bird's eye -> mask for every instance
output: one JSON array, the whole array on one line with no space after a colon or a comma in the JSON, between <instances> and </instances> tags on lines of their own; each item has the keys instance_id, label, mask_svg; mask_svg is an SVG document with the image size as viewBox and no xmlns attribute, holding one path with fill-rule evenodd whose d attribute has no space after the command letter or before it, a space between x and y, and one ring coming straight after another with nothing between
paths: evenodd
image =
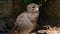
<instances>
[{"instance_id":1,"label":"bird's eye","mask_svg":"<svg viewBox=\"0 0 60 34\"><path fill-rule=\"evenodd\" d=\"M32 7L35 8L35 6Z\"/></svg>"}]
</instances>

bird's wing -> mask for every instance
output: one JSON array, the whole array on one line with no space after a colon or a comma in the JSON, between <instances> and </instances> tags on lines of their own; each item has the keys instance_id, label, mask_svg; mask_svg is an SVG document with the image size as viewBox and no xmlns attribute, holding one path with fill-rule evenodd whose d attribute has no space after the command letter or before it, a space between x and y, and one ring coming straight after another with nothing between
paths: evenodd
<instances>
[{"instance_id":1,"label":"bird's wing","mask_svg":"<svg viewBox=\"0 0 60 34\"><path fill-rule=\"evenodd\" d=\"M22 22L22 17L23 19L25 14L20 14L17 18L15 24L14 22L14 26L11 31L11 32L15 30L18 26L18 24Z\"/></svg>"},{"instance_id":2,"label":"bird's wing","mask_svg":"<svg viewBox=\"0 0 60 34\"><path fill-rule=\"evenodd\" d=\"M16 23L18 24L22 24L20 23L24 24L30 22L31 24L31 20L28 18L27 13L22 13L21 15L17 17Z\"/></svg>"},{"instance_id":3,"label":"bird's wing","mask_svg":"<svg viewBox=\"0 0 60 34\"><path fill-rule=\"evenodd\" d=\"M17 17L16 22L21 22L27 20L28 20L27 13L23 13Z\"/></svg>"},{"instance_id":4,"label":"bird's wing","mask_svg":"<svg viewBox=\"0 0 60 34\"><path fill-rule=\"evenodd\" d=\"M19 26L22 28L24 27L27 26L27 24L32 25L32 24L29 18L28 18L26 13L22 13L22 14L18 16L16 20L15 25L12 30L17 29L15 28ZM31 24L29 24L29 23L30 23ZM25 26L23 26L23 25L24 25ZM22 26L22 27L21 27L21 26Z\"/></svg>"}]
</instances>

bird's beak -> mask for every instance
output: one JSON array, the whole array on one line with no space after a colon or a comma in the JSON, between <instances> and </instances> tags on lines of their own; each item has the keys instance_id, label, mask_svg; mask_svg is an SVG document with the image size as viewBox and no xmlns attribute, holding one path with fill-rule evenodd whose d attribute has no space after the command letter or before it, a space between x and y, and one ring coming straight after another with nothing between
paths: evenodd
<instances>
[{"instance_id":1,"label":"bird's beak","mask_svg":"<svg viewBox=\"0 0 60 34\"><path fill-rule=\"evenodd\" d=\"M37 10L39 10L39 8L34 9Z\"/></svg>"},{"instance_id":2,"label":"bird's beak","mask_svg":"<svg viewBox=\"0 0 60 34\"><path fill-rule=\"evenodd\" d=\"M34 11L38 11L39 9L40 8L35 8Z\"/></svg>"}]
</instances>

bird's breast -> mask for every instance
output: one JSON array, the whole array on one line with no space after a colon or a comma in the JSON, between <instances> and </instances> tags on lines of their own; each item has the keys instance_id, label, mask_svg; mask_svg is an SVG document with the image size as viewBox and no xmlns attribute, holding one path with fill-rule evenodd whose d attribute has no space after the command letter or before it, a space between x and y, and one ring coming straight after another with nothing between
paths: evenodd
<instances>
[{"instance_id":1,"label":"bird's breast","mask_svg":"<svg viewBox=\"0 0 60 34\"><path fill-rule=\"evenodd\" d=\"M33 21L37 21L38 17L38 14L29 14L27 15L30 20Z\"/></svg>"}]
</instances>

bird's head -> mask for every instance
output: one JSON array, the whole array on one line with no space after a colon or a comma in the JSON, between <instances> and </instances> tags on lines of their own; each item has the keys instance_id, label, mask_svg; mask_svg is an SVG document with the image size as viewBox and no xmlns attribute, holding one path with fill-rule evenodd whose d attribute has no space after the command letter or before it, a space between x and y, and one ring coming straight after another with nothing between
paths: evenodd
<instances>
[{"instance_id":1,"label":"bird's head","mask_svg":"<svg viewBox=\"0 0 60 34\"><path fill-rule=\"evenodd\" d=\"M39 11L39 5L35 4L36 3L32 3L27 6L27 11L30 12L35 12Z\"/></svg>"}]
</instances>

